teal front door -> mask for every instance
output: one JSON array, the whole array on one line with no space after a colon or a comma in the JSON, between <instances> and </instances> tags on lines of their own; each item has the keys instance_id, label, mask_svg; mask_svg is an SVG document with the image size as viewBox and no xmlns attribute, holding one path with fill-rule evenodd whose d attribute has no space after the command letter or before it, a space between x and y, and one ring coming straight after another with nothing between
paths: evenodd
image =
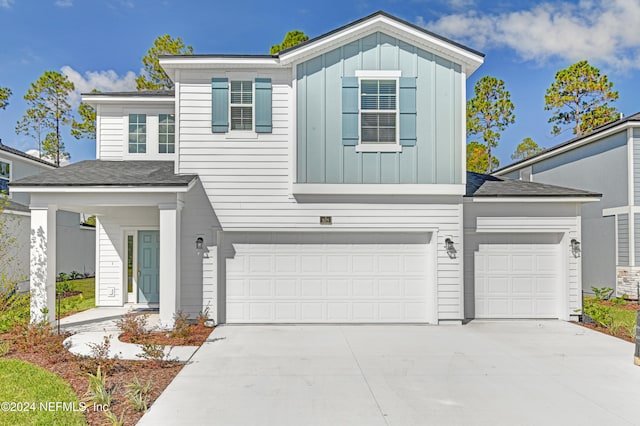
<instances>
[{"instance_id":1,"label":"teal front door","mask_svg":"<svg viewBox=\"0 0 640 426\"><path fill-rule=\"evenodd\" d=\"M138 303L159 303L159 231L138 231Z\"/></svg>"}]
</instances>

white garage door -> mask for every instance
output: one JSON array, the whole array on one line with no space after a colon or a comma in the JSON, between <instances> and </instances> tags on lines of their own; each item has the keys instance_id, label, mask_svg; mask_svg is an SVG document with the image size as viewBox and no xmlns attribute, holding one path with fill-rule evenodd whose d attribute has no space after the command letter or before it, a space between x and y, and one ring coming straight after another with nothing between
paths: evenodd
<instances>
[{"instance_id":1,"label":"white garage door","mask_svg":"<svg viewBox=\"0 0 640 426\"><path fill-rule=\"evenodd\" d=\"M387 322L391 323L412 322L426 322L428 318L427 296L430 292L427 283L427 244L233 244L236 253L232 259L227 259L227 323L297 323Z\"/></svg>"},{"instance_id":2,"label":"white garage door","mask_svg":"<svg viewBox=\"0 0 640 426\"><path fill-rule=\"evenodd\" d=\"M475 254L475 318L558 318L558 299L560 270L559 249L557 244L480 244L479 249Z\"/></svg>"}]
</instances>

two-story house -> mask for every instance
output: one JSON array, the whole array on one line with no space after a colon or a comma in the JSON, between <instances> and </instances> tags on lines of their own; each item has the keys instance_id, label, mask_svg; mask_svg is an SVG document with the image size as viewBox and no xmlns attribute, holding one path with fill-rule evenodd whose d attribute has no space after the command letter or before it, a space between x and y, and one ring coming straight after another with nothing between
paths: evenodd
<instances>
[{"instance_id":1,"label":"two-story house","mask_svg":"<svg viewBox=\"0 0 640 426\"><path fill-rule=\"evenodd\" d=\"M97 214L97 305L122 307L126 302L159 307L160 319L169 325L178 309L193 315L207 308L218 323L460 323L466 318L568 318L580 309L580 205L599 198L594 193L465 172L465 79L483 63L483 54L380 11L274 55L197 55L161 57L160 63L175 84L175 91L86 94L83 99L97 108L97 158L14 183L11 190L31 193L31 228L39 237L32 247L32 257L43 260L31 269L32 283L40 287L42 297L33 299L32 316L41 318L40 310L51 303L50 287L51 273L46 261L54 256L51 218L58 207Z\"/></svg>"},{"instance_id":2,"label":"two-story house","mask_svg":"<svg viewBox=\"0 0 640 426\"><path fill-rule=\"evenodd\" d=\"M516 179L587 189L603 194L600 202L585 204L582 210L584 260L582 264L584 289L590 291L591 287L614 287L618 296L637 297L640 286L640 171L640 114L635 114L600 127L589 133L572 139L550 148L539 154L504 167L494 173L498 175Z\"/></svg>"},{"instance_id":3,"label":"two-story house","mask_svg":"<svg viewBox=\"0 0 640 426\"><path fill-rule=\"evenodd\" d=\"M14 180L36 175L45 171L56 170L56 165L6 145L0 141L0 191L6 198L0 199L2 207L0 244L2 248L0 259L0 273L10 282L18 281L21 290L28 290L29 277L31 232L29 202L29 194L10 191L9 186ZM68 211L59 211L56 216L57 232L60 236L57 246L56 271L68 273L74 271L93 274L95 262L95 228L84 226L79 213Z\"/></svg>"}]
</instances>

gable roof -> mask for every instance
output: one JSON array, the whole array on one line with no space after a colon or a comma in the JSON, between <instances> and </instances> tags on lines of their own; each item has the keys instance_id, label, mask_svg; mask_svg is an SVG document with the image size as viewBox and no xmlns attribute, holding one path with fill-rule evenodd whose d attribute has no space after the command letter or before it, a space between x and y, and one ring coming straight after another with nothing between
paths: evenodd
<instances>
[{"instance_id":1,"label":"gable roof","mask_svg":"<svg viewBox=\"0 0 640 426\"><path fill-rule=\"evenodd\" d=\"M564 197L575 198L600 198L602 194L595 193L588 191L545 184L534 182L518 180L471 172L467 172L466 197L492 197L496 198L500 197L513 198L531 197L560 198Z\"/></svg>"},{"instance_id":2,"label":"gable roof","mask_svg":"<svg viewBox=\"0 0 640 426\"><path fill-rule=\"evenodd\" d=\"M598 140L612 133L623 130L627 127L640 125L640 113L636 113L625 118L619 119L603 125L596 128L590 132L584 135L576 137L547 149L535 155L515 162L500 168L492 173L495 175L499 175L513 171L522 168L551 157Z\"/></svg>"},{"instance_id":3,"label":"gable roof","mask_svg":"<svg viewBox=\"0 0 640 426\"><path fill-rule=\"evenodd\" d=\"M297 45L281 51L275 55L236 55L222 54L200 55L160 55L160 63L170 77L173 78L173 70L179 68L190 66L197 67L215 66L222 67L231 65L238 66L256 65L276 67L286 65L322 54L325 51L335 49L338 45L347 43L377 31L381 31L393 36L423 47L428 50L434 51L443 56L465 65L467 76L473 72L483 63L484 57L483 53L431 32L419 26L403 20L383 11L378 11L372 14L347 24Z\"/></svg>"},{"instance_id":4,"label":"gable roof","mask_svg":"<svg viewBox=\"0 0 640 426\"><path fill-rule=\"evenodd\" d=\"M29 187L175 187L188 186L197 176L192 174L186 175L176 175L174 161L120 161L86 160L57 169L13 181L9 184L10 188Z\"/></svg>"},{"instance_id":5,"label":"gable roof","mask_svg":"<svg viewBox=\"0 0 640 426\"><path fill-rule=\"evenodd\" d=\"M24 158L28 160L36 162L50 167L57 168L58 166L43 159L36 157L14 148L8 146L3 144L0 139L0 151Z\"/></svg>"}]
</instances>

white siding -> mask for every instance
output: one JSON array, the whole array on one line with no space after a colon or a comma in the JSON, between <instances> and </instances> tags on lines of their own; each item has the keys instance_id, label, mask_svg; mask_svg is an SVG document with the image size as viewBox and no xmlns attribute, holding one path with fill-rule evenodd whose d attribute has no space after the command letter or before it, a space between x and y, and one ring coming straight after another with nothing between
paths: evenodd
<instances>
[{"instance_id":1,"label":"white siding","mask_svg":"<svg viewBox=\"0 0 640 426\"><path fill-rule=\"evenodd\" d=\"M231 139L211 132L211 77L228 75L209 72L186 71L181 73L179 96L180 136L179 167L180 173L197 173L224 231L255 229L320 229L319 216L333 216L333 229L378 228L429 228L438 232L438 307L440 319L459 319L463 316L461 257L450 259L442 249L446 236L457 242L461 241L461 219L460 198L452 198L449 203L427 204L432 200L426 199L424 204L415 204L411 201L400 203L395 199L386 204L370 197L367 202L333 203L324 202L301 203L289 195L289 172L294 154L290 152L293 120L290 113L292 91L290 71L268 71L258 76L273 78L273 133L257 135L250 139Z\"/></svg>"},{"instance_id":2,"label":"white siding","mask_svg":"<svg viewBox=\"0 0 640 426\"><path fill-rule=\"evenodd\" d=\"M100 122L97 137L99 140L97 145L99 148L99 152L97 152L97 158L103 160L122 160L123 154L123 145L125 132L124 123L123 111L122 107L118 107L102 105L100 107Z\"/></svg>"}]
</instances>

